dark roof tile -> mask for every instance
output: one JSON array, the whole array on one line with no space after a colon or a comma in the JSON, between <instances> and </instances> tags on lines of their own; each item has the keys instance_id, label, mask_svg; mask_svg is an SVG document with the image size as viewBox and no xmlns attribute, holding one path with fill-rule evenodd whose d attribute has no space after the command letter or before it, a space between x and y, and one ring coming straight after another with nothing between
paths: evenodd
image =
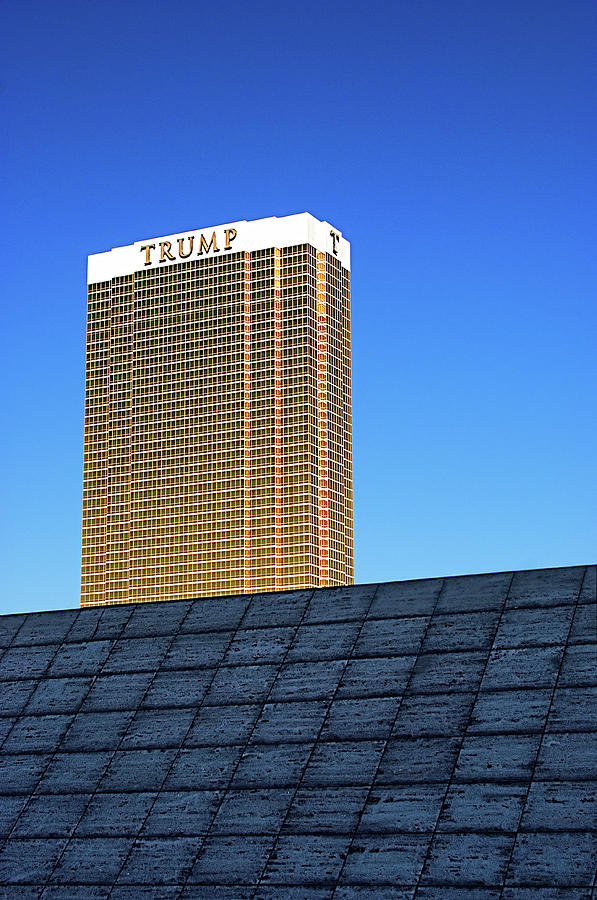
<instances>
[{"instance_id":1,"label":"dark roof tile","mask_svg":"<svg viewBox=\"0 0 597 900\"><path fill-rule=\"evenodd\" d=\"M299 591L280 592L255 595L249 598L250 602L242 621L242 628L251 628L260 627L265 625L281 627L286 626L295 626L299 624L313 595L313 591L309 590Z\"/></svg>"},{"instance_id":2,"label":"dark roof tile","mask_svg":"<svg viewBox=\"0 0 597 900\"><path fill-rule=\"evenodd\" d=\"M377 784L434 784L447 782L453 769L460 743L458 738L437 737L433 738L421 737L412 739L393 739L389 741L383 755L375 782Z\"/></svg>"},{"instance_id":3,"label":"dark roof tile","mask_svg":"<svg viewBox=\"0 0 597 900\"><path fill-rule=\"evenodd\" d=\"M429 617L420 616L412 618L367 620L363 625L354 650L354 657L406 655L414 655L418 653L426 629L429 622Z\"/></svg>"},{"instance_id":4,"label":"dark roof tile","mask_svg":"<svg viewBox=\"0 0 597 900\"><path fill-rule=\"evenodd\" d=\"M121 745L122 749L161 748L179 747L189 730L196 713L195 708L175 708L173 709L140 709L134 716L122 738Z\"/></svg>"},{"instance_id":5,"label":"dark roof tile","mask_svg":"<svg viewBox=\"0 0 597 900\"><path fill-rule=\"evenodd\" d=\"M422 649L426 651L469 650L488 650L492 646L500 613L496 610L478 612L449 614L443 614L435 616L427 631Z\"/></svg>"},{"instance_id":6,"label":"dark roof tile","mask_svg":"<svg viewBox=\"0 0 597 900\"><path fill-rule=\"evenodd\" d=\"M172 639L168 636L157 636L157 637L119 638L115 643L102 669L106 673L153 671L158 668L169 647Z\"/></svg>"},{"instance_id":7,"label":"dark roof tile","mask_svg":"<svg viewBox=\"0 0 597 900\"><path fill-rule=\"evenodd\" d=\"M576 733L546 734L542 742L535 772L535 777L540 780L558 780L573 781L591 779L595 779L595 769L597 740L594 733Z\"/></svg>"},{"instance_id":8,"label":"dark roof tile","mask_svg":"<svg viewBox=\"0 0 597 900\"><path fill-rule=\"evenodd\" d=\"M11 717L4 717L0 718L0 744L2 744L8 735L12 730L17 720L15 716Z\"/></svg>"},{"instance_id":9,"label":"dark roof tile","mask_svg":"<svg viewBox=\"0 0 597 900\"><path fill-rule=\"evenodd\" d=\"M570 644L579 643L597 643L597 603L577 605L569 640Z\"/></svg>"},{"instance_id":10,"label":"dark roof tile","mask_svg":"<svg viewBox=\"0 0 597 900\"><path fill-rule=\"evenodd\" d=\"M5 838L9 836L21 811L30 798L25 795L8 795L4 794L0 800L0 838Z\"/></svg>"},{"instance_id":11,"label":"dark roof tile","mask_svg":"<svg viewBox=\"0 0 597 900\"><path fill-rule=\"evenodd\" d=\"M152 791L160 789L177 754L176 749L138 749L136 750L120 750L115 753L106 772L99 786L100 791L116 792L129 790L133 783L138 791Z\"/></svg>"},{"instance_id":12,"label":"dark roof tile","mask_svg":"<svg viewBox=\"0 0 597 900\"><path fill-rule=\"evenodd\" d=\"M135 840L125 864L118 878L118 883L139 885L172 884L180 885L189 875L198 850L201 845L201 838L178 836L177 837L141 838Z\"/></svg>"},{"instance_id":13,"label":"dark roof tile","mask_svg":"<svg viewBox=\"0 0 597 900\"><path fill-rule=\"evenodd\" d=\"M313 744L302 743L302 744L293 743L291 744L280 744L250 745L243 754L232 782L232 788L245 788L288 787L296 784L307 763Z\"/></svg>"},{"instance_id":14,"label":"dark roof tile","mask_svg":"<svg viewBox=\"0 0 597 900\"><path fill-rule=\"evenodd\" d=\"M236 596L223 599L219 598L202 599L194 602L181 626L181 633L225 631L231 631L238 627L249 604L249 598Z\"/></svg>"},{"instance_id":15,"label":"dark roof tile","mask_svg":"<svg viewBox=\"0 0 597 900\"><path fill-rule=\"evenodd\" d=\"M313 788L303 787L299 788L291 804L283 830L294 833L307 833L326 832L338 834L350 834L356 829L360 815L365 803L369 787L352 785L348 787L317 787Z\"/></svg>"},{"instance_id":16,"label":"dark roof tile","mask_svg":"<svg viewBox=\"0 0 597 900\"><path fill-rule=\"evenodd\" d=\"M162 836L189 836L200 837L205 836L212 822L219 803L223 795L221 791L211 790L191 790L187 791L161 791L157 796L143 829L143 837Z\"/></svg>"},{"instance_id":17,"label":"dark roof tile","mask_svg":"<svg viewBox=\"0 0 597 900\"><path fill-rule=\"evenodd\" d=\"M248 704L265 701L278 670L272 665L251 665L249 666L223 666L216 671L206 698L206 703L217 705L231 703L239 703Z\"/></svg>"},{"instance_id":18,"label":"dark roof tile","mask_svg":"<svg viewBox=\"0 0 597 900\"><path fill-rule=\"evenodd\" d=\"M301 625L297 631L287 656L287 662L302 662L344 658L350 653L360 629L360 622L350 622L313 625Z\"/></svg>"},{"instance_id":19,"label":"dark roof tile","mask_svg":"<svg viewBox=\"0 0 597 900\"><path fill-rule=\"evenodd\" d=\"M479 651L455 651L447 653L425 653L418 656L409 685L409 690L413 693L422 693L450 691L469 692L477 687L486 662L486 653Z\"/></svg>"},{"instance_id":20,"label":"dark roof tile","mask_svg":"<svg viewBox=\"0 0 597 900\"><path fill-rule=\"evenodd\" d=\"M113 886L108 896L107 900L178 900L180 889L180 885L168 885L161 883L158 885L128 885L118 884ZM80 900L88 900L85 896ZM185 895L190 899L192 895ZM70 900L70 898L64 898L64 900ZM217 900L214 896L213 900Z\"/></svg>"},{"instance_id":21,"label":"dark roof tile","mask_svg":"<svg viewBox=\"0 0 597 900\"><path fill-rule=\"evenodd\" d=\"M94 640L81 643L66 643L61 646L54 657L48 670L48 674L52 676L93 676L97 674L104 664L113 646L114 642L110 640Z\"/></svg>"},{"instance_id":22,"label":"dark roof tile","mask_svg":"<svg viewBox=\"0 0 597 900\"><path fill-rule=\"evenodd\" d=\"M133 842L132 837L91 837L79 838L70 839L50 880L62 884L76 883L91 884L113 884L119 872L121 866Z\"/></svg>"},{"instance_id":23,"label":"dark roof tile","mask_svg":"<svg viewBox=\"0 0 597 900\"><path fill-rule=\"evenodd\" d=\"M59 795L41 795L31 797L26 807L23 811L14 829L12 836L26 838L54 838L71 837L91 796L84 794L61 794Z\"/></svg>"},{"instance_id":24,"label":"dark roof tile","mask_svg":"<svg viewBox=\"0 0 597 900\"><path fill-rule=\"evenodd\" d=\"M174 707L197 707L203 700L211 685L216 670L198 668L173 671L159 671L152 680L147 680L147 686L140 704L143 708L160 709L170 709Z\"/></svg>"},{"instance_id":25,"label":"dark roof tile","mask_svg":"<svg viewBox=\"0 0 597 900\"><path fill-rule=\"evenodd\" d=\"M146 792L137 790L121 793L94 793L77 828L77 837L125 837L136 835L143 823L157 795L153 792Z\"/></svg>"},{"instance_id":26,"label":"dark roof tile","mask_svg":"<svg viewBox=\"0 0 597 900\"><path fill-rule=\"evenodd\" d=\"M356 659L351 659L348 663L338 690L338 697L343 698L355 698L385 695L394 696L401 695L407 686L416 658L415 656L391 656L387 657Z\"/></svg>"},{"instance_id":27,"label":"dark roof tile","mask_svg":"<svg viewBox=\"0 0 597 900\"><path fill-rule=\"evenodd\" d=\"M350 841L349 836L295 834L291 835L281 835L276 842L263 875L263 883L278 884L295 883L309 885L323 882L334 883L337 879L343 864Z\"/></svg>"},{"instance_id":28,"label":"dark roof tile","mask_svg":"<svg viewBox=\"0 0 597 900\"><path fill-rule=\"evenodd\" d=\"M556 647L539 647L508 649L496 649L491 652L481 686L481 690L495 690L507 688L551 688L555 684L563 651L563 646Z\"/></svg>"},{"instance_id":29,"label":"dark roof tile","mask_svg":"<svg viewBox=\"0 0 597 900\"><path fill-rule=\"evenodd\" d=\"M4 615L0 616L0 648L8 647L19 630L26 618L25 614L18 614L14 615Z\"/></svg>"},{"instance_id":30,"label":"dark roof tile","mask_svg":"<svg viewBox=\"0 0 597 900\"><path fill-rule=\"evenodd\" d=\"M214 836L205 841L194 866L189 881L193 883L219 884L256 883L266 863L274 839L272 835L252 836L242 835L238 836Z\"/></svg>"},{"instance_id":31,"label":"dark roof tile","mask_svg":"<svg viewBox=\"0 0 597 900\"><path fill-rule=\"evenodd\" d=\"M88 695L83 704L82 710L88 712L95 711L99 712L113 710L135 710L146 693L153 677L152 671L142 673L100 675L94 682Z\"/></svg>"},{"instance_id":32,"label":"dark roof tile","mask_svg":"<svg viewBox=\"0 0 597 900\"><path fill-rule=\"evenodd\" d=\"M438 600L443 583L443 579L429 579L418 581L385 583L379 585L370 608L369 614L370 618L393 618L406 616L429 615L433 612Z\"/></svg>"},{"instance_id":33,"label":"dark roof tile","mask_svg":"<svg viewBox=\"0 0 597 900\"><path fill-rule=\"evenodd\" d=\"M486 734L507 733L526 734L541 732L544 727L552 695L552 689L519 688L519 689L481 692L473 705L470 724L468 734Z\"/></svg>"},{"instance_id":34,"label":"dark roof tile","mask_svg":"<svg viewBox=\"0 0 597 900\"><path fill-rule=\"evenodd\" d=\"M575 609L574 605L546 608L531 608L507 609L502 616L494 644L495 648L511 648L530 647L536 645L563 645L566 641L571 622Z\"/></svg>"},{"instance_id":35,"label":"dark roof tile","mask_svg":"<svg viewBox=\"0 0 597 900\"><path fill-rule=\"evenodd\" d=\"M523 832L544 831L561 831L592 830L595 825L595 813L597 798L597 781L592 781L572 783L559 781L546 782L534 781L530 787L520 827Z\"/></svg>"},{"instance_id":36,"label":"dark roof tile","mask_svg":"<svg viewBox=\"0 0 597 900\"><path fill-rule=\"evenodd\" d=\"M132 710L126 711L88 712L80 712L74 717L62 743L62 749L66 751L81 751L116 750L120 743L134 714Z\"/></svg>"},{"instance_id":37,"label":"dark roof tile","mask_svg":"<svg viewBox=\"0 0 597 900\"><path fill-rule=\"evenodd\" d=\"M54 612L43 612L33 613L26 616L12 641L12 646L21 646L60 643L65 640L72 626L79 615L79 610L63 610Z\"/></svg>"},{"instance_id":38,"label":"dark roof tile","mask_svg":"<svg viewBox=\"0 0 597 900\"><path fill-rule=\"evenodd\" d=\"M49 678L39 681L26 706L25 713L31 714L52 713L73 713L77 711L88 692L92 682L92 678L69 678L61 677L59 678Z\"/></svg>"},{"instance_id":39,"label":"dark roof tile","mask_svg":"<svg viewBox=\"0 0 597 900\"><path fill-rule=\"evenodd\" d=\"M422 867L429 838L423 835L393 834L395 835L360 835L356 837L350 847L341 877L341 883L369 886L378 884L393 885L401 885L416 884Z\"/></svg>"},{"instance_id":40,"label":"dark roof tile","mask_svg":"<svg viewBox=\"0 0 597 900\"><path fill-rule=\"evenodd\" d=\"M414 893L414 888L402 888L386 885L352 885L341 885L337 886L333 894L334 900L412 900Z\"/></svg>"},{"instance_id":41,"label":"dark roof tile","mask_svg":"<svg viewBox=\"0 0 597 900\"><path fill-rule=\"evenodd\" d=\"M225 788L228 784L240 757L243 748L235 746L231 747L213 747L183 748L175 757L171 768L163 787L167 791L177 791L204 789L209 790ZM170 753L174 751L161 751Z\"/></svg>"},{"instance_id":42,"label":"dark roof tile","mask_svg":"<svg viewBox=\"0 0 597 900\"><path fill-rule=\"evenodd\" d=\"M358 829L359 833L403 833L432 832L438 819L445 791L444 785L431 784L429 785L398 785L374 788L369 795Z\"/></svg>"},{"instance_id":43,"label":"dark roof tile","mask_svg":"<svg viewBox=\"0 0 597 900\"><path fill-rule=\"evenodd\" d=\"M330 698L336 690L344 672L346 663L342 660L328 660L315 662L284 664L280 668L269 699L274 700L302 700L324 698Z\"/></svg>"},{"instance_id":44,"label":"dark roof tile","mask_svg":"<svg viewBox=\"0 0 597 900\"><path fill-rule=\"evenodd\" d=\"M122 638L128 638L144 637L153 638L159 636L176 635L191 605L190 601L172 601L167 604L159 603L142 603L134 607L133 611L122 632Z\"/></svg>"},{"instance_id":45,"label":"dark roof tile","mask_svg":"<svg viewBox=\"0 0 597 900\"><path fill-rule=\"evenodd\" d=\"M473 693L437 693L428 695L407 695L401 702L392 732L392 737L445 736L456 736L462 734L468 723L474 697Z\"/></svg>"},{"instance_id":46,"label":"dark roof tile","mask_svg":"<svg viewBox=\"0 0 597 900\"><path fill-rule=\"evenodd\" d=\"M477 782L468 784L452 784L449 789L438 825L438 832L465 832L469 831L488 832L516 832L525 801L527 789L526 784L499 784L488 782Z\"/></svg>"},{"instance_id":47,"label":"dark roof tile","mask_svg":"<svg viewBox=\"0 0 597 900\"><path fill-rule=\"evenodd\" d=\"M593 833L536 833L532 834L520 833L517 837L507 880L512 884L559 885L565 886L572 885L588 887L593 882L595 875L595 861L597 857L597 835Z\"/></svg>"},{"instance_id":48,"label":"dark roof tile","mask_svg":"<svg viewBox=\"0 0 597 900\"><path fill-rule=\"evenodd\" d=\"M49 645L7 648L0 660L0 681L38 678L44 675L55 655L60 645Z\"/></svg>"},{"instance_id":49,"label":"dark roof tile","mask_svg":"<svg viewBox=\"0 0 597 900\"><path fill-rule=\"evenodd\" d=\"M570 645L566 648L562 662L559 682L561 686L590 686L596 683L597 657L597 642L594 643L574 646Z\"/></svg>"},{"instance_id":50,"label":"dark roof tile","mask_svg":"<svg viewBox=\"0 0 597 900\"><path fill-rule=\"evenodd\" d=\"M345 587L336 587L315 591L306 612L304 619L304 624L312 624L329 623L335 621L356 621L361 622L366 615L377 590L377 585L360 585Z\"/></svg>"},{"instance_id":51,"label":"dark roof tile","mask_svg":"<svg viewBox=\"0 0 597 900\"><path fill-rule=\"evenodd\" d=\"M254 743L304 742L315 740L318 736L326 714L328 703L324 700L310 700L308 701L295 701L280 703L266 703L252 733L250 740Z\"/></svg>"},{"instance_id":52,"label":"dark roof tile","mask_svg":"<svg viewBox=\"0 0 597 900\"><path fill-rule=\"evenodd\" d=\"M256 826L261 834L277 834L280 830L293 796L294 791L290 788L268 788L262 789L237 790L231 789L227 791L213 823L213 834L255 834ZM256 822L255 809L259 809L259 821Z\"/></svg>"},{"instance_id":53,"label":"dark roof tile","mask_svg":"<svg viewBox=\"0 0 597 900\"><path fill-rule=\"evenodd\" d=\"M134 605L116 605L103 608L102 613L96 628L95 632L92 636L94 640L116 639L121 635L123 630L134 611ZM97 611L94 609L90 610L85 610L85 616L90 612L93 614ZM80 627L79 626L80 619L76 626Z\"/></svg>"},{"instance_id":54,"label":"dark roof tile","mask_svg":"<svg viewBox=\"0 0 597 900\"><path fill-rule=\"evenodd\" d=\"M578 600L585 573L585 567L569 567L571 568L536 570L515 572L507 603L507 608L522 606L536 606L540 607L563 604L575 604Z\"/></svg>"},{"instance_id":55,"label":"dark roof tile","mask_svg":"<svg viewBox=\"0 0 597 900\"><path fill-rule=\"evenodd\" d=\"M386 744L382 741L364 740L366 741L339 741L319 742L315 747L304 775L303 782L305 786L320 786L324 787L371 784Z\"/></svg>"},{"instance_id":56,"label":"dark roof tile","mask_svg":"<svg viewBox=\"0 0 597 900\"><path fill-rule=\"evenodd\" d=\"M283 660L293 639L294 629L290 627L272 627L257 629L246 629L238 631L228 647L224 661L228 665L238 665L260 663L278 663Z\"/></svg>"},{"instance_id":57,"label":"dark roof tile","mask_svg":"<svg viewBox=\"0 0 597 900\"><path fill-rule=\"evenodd\" d=\"M33 791L41 773L47 764L49 757L40 755L12 755L0 758L0 782L2 790L2 796L0 806L0 819L2 832L7 836L10 832L18 814L28 799L28 795ZM22 795L14 797L10 795Z\"/></svg>"},{"instance_id":58,"label":"dark roof tile","mask_svg":"<svg viewBox=\"0 0 597 900\"><path fill-rule=\"evenodd\" d=\"M72 720L72 715L60 715L30 716L24 715L17 719L2 745L2 752L7 754L36 753L51 752L60 742Z\"/></svg>"},{"instance_id":59,"label":"dark roof tile","mask_svg":"<svg viewBox=\"0 0 597 900\"><path fill-rule=\"evenodd\" d=\"M466 736L456 764L455 777L456 781L481 781L524 782L530 780L540 741L540 735L507 735L501 734L489 736Z\"/></svg>"},{"instance_id":60,"label":"dark roof tile","mask_svg":"<svg viewBox=\"0 0 597 900\"><path fill-rule=\"evenodd\" d=\"M223 631L203 634L186 633L177 635L172 642L165 656L161 666L162 670L173 670L185 668L204 669L212 668L220 664L227 650L233 635L233 631Z\"/></svg>"},{"instance_id":61,"label":"dark roof tile","mask_svg":"<svg viewBox=\"0 0 597 900\"><path fill-rule=\"evenodd\" d=\"M185 740L185 746L218 746L245 745L248 740L258 716L263 708L260 704L250 704L248 705L218 706L202 706L199 710L191 728Z\"/></svg>"},{"instance_id":62,"label":"dark roof tile","mask_svg":"<svg viewBox=\"0 0 597 900\"><path fill-rule=\"evenodd\" d=\"M547 724L547 732L562 731L576 731L597 733L597 686L591 687L559 687L555 690Z\"/></svg>"},{"instance_id":63,"label":"dark roof tile","mask_svg":"<svg viewBox=\"0 0 597 900\"><path fill-rule=\"evenodd\" d=\"M0 850L0 884L4 885L28 883L39 884L44 884L50 876L67 840L46 837L35 839L9 839Z\"/></svg>"},{"instance_id":64,"label":"dark roof tile","mask_svg":"<svg viewBox=\"0 0 597 900\"><path fill-rule=\"evenodd\" d=\"M91 752L58 752L53 755L38 786L38 793L89 793L95 790L112 757L112 751L95 751Z\"/></svg>"},{"instance_id":65,"label":"dark roof tile","mask_svg":"<svg viewBox=\"0 0 597 900\"><path fill-rule=\"evenodd\" d=\"M579 600L580 603L593 603L597 602L597 565L587 566L585 571L583 583Z\"/></svg>"},{"instance_id":66,"label":"dark roof tile","mask_svg":"<svg viewBox=\"0 0 597 900\"><path fill-rule=\"evenodd\" d=\"M321 735L322 740L384 739L389 736L398 709L401 701L400 697L374 697L369 698L347 699L338 698L329 706L329 710Z\"/></svg>"},{"instance_id":67,"label":"dark roof tile","mask_svg":"<svg viewBox=\"0 0 597 900\"><path fill-rule=\"evenodd\" d=\"M446 612L451 614L461 612L467 612L487 610L500 610L505 603L512 578L512 573L497 573L486 575L459 576L445 579L435 609L436 613Z\"/></svg>"},{"instance_id":68,"label":"dark roof tile","mask_svg":"<svg viewBox=\"0 0 597 900\"><path fill-rule=\"evenodd\" d=\"M513 835L499 834L438 834L433 839L421 879L423 884L461 885L486 885L491 886L502 881L507 870L511 848L514 841Z\"/></svg>"},{"instance_id":69,"label":"dark roof tile","mask_svg":"<svg viewBox=\"0 0 597 900\"><path fill-rule=\"evenodd\" d=\"M0 715L5 716L12 716L20 714L33 694L39 682L33 678L28 680L6 681L0 683Z\"/></svg>"}]
</instances>

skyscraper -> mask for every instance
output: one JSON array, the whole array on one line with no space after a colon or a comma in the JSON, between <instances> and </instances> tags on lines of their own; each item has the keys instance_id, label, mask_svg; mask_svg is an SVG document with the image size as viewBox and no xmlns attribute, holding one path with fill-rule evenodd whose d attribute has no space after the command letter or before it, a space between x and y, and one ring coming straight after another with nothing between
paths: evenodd
<instances>
[{"instance_id":1,"label":"skyscraper","mask_svg":"<svg viewBox=\"0 0 597 900\"><path fill-rule=\"evenodd\" d=\"M350 330L350 246L337 229L306 214L239 222L140 242L89 256L81 605L209 596L353 583L353 561Z\"/></svg>"}]
</instances>

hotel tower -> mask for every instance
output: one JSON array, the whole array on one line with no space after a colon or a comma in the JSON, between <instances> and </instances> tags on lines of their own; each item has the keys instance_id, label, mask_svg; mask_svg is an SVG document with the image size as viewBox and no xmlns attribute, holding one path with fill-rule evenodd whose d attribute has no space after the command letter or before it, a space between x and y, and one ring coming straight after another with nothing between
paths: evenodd
<instances>
[{"instance_id":1,"label":"hotel tower","mask_svg":"<svg viewBox=\"0 0 597 900\"><path fill-rule=\"evenodd\" d=\"M147 240L88 257L88 291L81 602L83 606L342 585L353 583L353 535L350 328L350 246L337 229L306 214L239 222Z\"/></svg>"}]
</instances>

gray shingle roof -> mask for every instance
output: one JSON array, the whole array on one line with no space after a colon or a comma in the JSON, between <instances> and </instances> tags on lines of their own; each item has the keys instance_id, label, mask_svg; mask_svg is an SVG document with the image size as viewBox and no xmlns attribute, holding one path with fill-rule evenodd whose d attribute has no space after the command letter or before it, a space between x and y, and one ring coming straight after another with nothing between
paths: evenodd
<instances>
[{"instance_id":1,"label":"gray shingle roof","mask_svg":"<svg viewBox=\"0 0 597 900\"><path fill-rule=\"evenodd\" d=\"M228 598L112 607L0 617L0 894L8 898L113 898L229 898L390 898L394 900L588 898L595 883L596 704L596 569L592 566Z\"/></svg>"}]
</instances>

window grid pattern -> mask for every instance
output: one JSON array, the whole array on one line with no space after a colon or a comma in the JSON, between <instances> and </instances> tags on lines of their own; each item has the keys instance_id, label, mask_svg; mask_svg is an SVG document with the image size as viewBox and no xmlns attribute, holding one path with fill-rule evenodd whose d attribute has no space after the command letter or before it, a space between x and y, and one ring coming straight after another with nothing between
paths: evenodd
<instances>
[{"instance_id":1,"label":"window grid pattern","mask_svg":"<svg viewBox=\"0 0 597 900\"><path fill-rule=\"evenodd\" d=\"M148 270L89 286L81 605L112 604L353 583L350 382L349 273L334 259L306 244L202 259ZM331 322L328 361L318 377L318 276ZM329 463L322 478L320 455L329 441Z\"/></svg>"}]
</instances>

